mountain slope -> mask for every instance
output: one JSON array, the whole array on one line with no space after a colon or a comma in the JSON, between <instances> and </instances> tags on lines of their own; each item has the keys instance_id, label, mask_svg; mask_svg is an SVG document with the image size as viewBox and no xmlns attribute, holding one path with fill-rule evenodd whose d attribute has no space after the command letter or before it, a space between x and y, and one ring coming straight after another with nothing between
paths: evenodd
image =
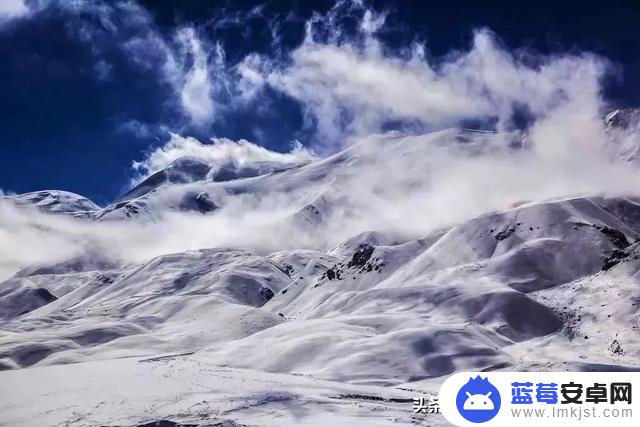
<instances>
[{"instance_id":1,"label":"mountain slope","mask_svg":"<svg viewBox=\"0 0 640 427\"><path fill-rule=\"evenodd\" d=\"M17 309L4 314L6 328L14 333L0 342L6 366L27 366L133 354L138 355L181 350L219 349L218 339L241 340L236 344L227 343L225 352L214 357L221 363L233 354L249 354L241 346L262 347L253 340L263 340L276 349L281 336L285 347L328 359L299 366L329 368L340 349L330 350L323 328L344 347L382 339L381 348L407 349L412 357L433 356L433 345L425 355L414 354L415 342L431 341L429 329L440 334L448 330L447 347L455 349L457 340L483 342L489 336L494 348L560 331L565 324L560 313L528 296L600 273L610 255L626 247L640 235L640 205L637 200L601 197L572 199L525 205L510 210L483 216L419 240L399 242L382 234L365 234L328 252L295 250L276 253L266 258L235 250L207 250L162 256L139 266L84 272L58 269L27 271L3 284L2 305ZM447 361L441 370L427 364L412 371L389 373L395 382L448 373L455 366L456 352L439 355ZM476 350L481 357L472 356L469 344L458 344L465 349L465 359L490 366L505 363L504 354L491 357L481 347ZM250 357L236 360L235 365L273 370L272 361L263 366L251 357L266 357L256 352ZM389 372L390 366L375 366L377 355L362 351L374 364L366 372ZM42 349L39 357L21 358L31 345ZM229 324L245 322L249 328L230 333ZM207 323L214 318L221 328L210 326L205 336L199 326ZM304 342L294 344L290 337L299 336L304 329ZM345 330L346 336L335 335L335 330ZM346 368L369 366L358 362ZM404 328L416 330L405 337ZM313 342L321 348L308 351ZM320 328L316 337L310 331ZM374 332L384 324L383 332Z\"/></svg>"},{"instance_id":2,"label":"mountain slope","mask_svg":"<svg viewBox=\"0 0 640 427\"><path fill-rule=\"evenodd\" d=\"M398 424L411 425L410 402L414 395L430 395L447 374L467 370L526 369L573 370L639 370L640 342L638 338L640 289L636 277L640 268L640 197L598 193L559 195L513 204L513 193L500 193L502 187L529 188L527 166L535 152L518 135L453 129L418 137L390 134L354 144L337 154L310 162L224 176L211 174L211 165L194 159L182 160L142 182L121 200L102 210L73 196L41 215L65 218L64 228L49 225L57 235L76 231L84 252L62 261L26 266L0 285L0 375L0 390L7 390L18 381L33 385L37 379L68 375L69 381L51 389L60 399L38 410L39 392L21 389L18 397L36 402L26 411L35 424L51 415L61 422L72 422L77 417L108 425L150 422L149 410L187 422L264 422L259 407L269 408L287 421L315 424L323 417L373 424L378 410ZM112 386L105 397L107 410L69 405L80 390L96 390L83 376L111 384L101 370L118 379L139 375L144 386L128 389L122 417L118 418ZM158 409L140 396L161 378L170 378L171 387L158 386L158 398L172 403ZM146 239L161 253L153 257L128 257L123 254ZM513 183L498 183L515 160L525 178ZM169 251L165 233L171 237L198 249ZM16 398L0 405L15 420L26 421L12 407ZM315 409L296 417L288 413L292 406L307 404ZM221 379L222 391L212 393L206 375ZM471 181L456 180L456 170L474 177ZM548 195L554 182L534 194ZM555 178L567 172L544 169ZM224 230L206 238L213 226ZM25 218L41 218L26 209ZM224 402L253 402L244 406ZM322 407L338 411L329 416ZM479 173L473 169L488 161Z\"/></svg>"}]
</instances>

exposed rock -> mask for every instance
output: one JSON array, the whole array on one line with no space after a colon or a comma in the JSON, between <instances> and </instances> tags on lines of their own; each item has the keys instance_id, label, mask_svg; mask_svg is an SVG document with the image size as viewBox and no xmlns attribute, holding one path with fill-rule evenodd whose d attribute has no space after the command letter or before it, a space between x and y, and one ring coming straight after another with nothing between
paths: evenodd
<instances>
[{"instance_id":1,"label":"exposed rock","mask_svg":"<svg viewBox=\"0 0 640 427\"><path fill-rule=\"evenodd\" d=\"M218 208L216 204L212 201L208 193L204 192L199 192L195 199L196 206L201 213L208 213L213 211Z\"/></svg>"},{"instance_id":2,"label":"exposed rock","mask_svg":"<svg viewBox=\"0 0 640 427\"><path fill-rule=\"evenodd\" d=\"M614 339L611 343L608 348L611 353L617 355L622 355L624 354L624 350L621 345L617 339Z\"/></svg>"},{"instance_id":3,"label":"exposed rock","mask_svg":"<svg viewBox=\"0 0 640 427\"><path fill-rule=\"evenodd\" d=\"M262 287L260 290L260 295L265 299L265 303L266 302L270 300L274 297L274 292L270 289L266 287Z\"/></svg>"},{"instance_id":4,"label":"exposed rock","mask_svg":"<svg viewBox=\"0 0 640 427\"><path fill-rule=\"evenodd\" d=\"M594 225L595 227L608 237L613 244L620 249L624 249L630 245L630 243L627 239L624 233L619 230L605 226Z\"/></svg>"},{"instance_id":5,"label":"exposed rock","mask_svg":"<svg viewBox=\"0 0 640 427\"><path fill-rule=\"evenodd\" d=\"M609 113L605 117L605 122L608 128L612 128L627 129L631 127L636 126L640 123L640 109L634 108L627 109L621 109L615 110Z\"/></svg>"},{"instance_id":6,"label":"exposed rock","mask_svg":"<svg viewBox=\"0 0 640 427\"><path fill-rule=\"evenodd\" d=\"M626 252L616 249L605 259L602 268L603 272L604 271L608 270L616 265L625 259L629 256Z\"/></svg>"},{"instance_id":7,"label":"exposed rock","mask_svg":"<svg viewBox=\"0 0 640 427\"><path fill-rule=\"evenodd\" d=\"M512 235L515 231L515 227L513 226L512 226L504 230L497 233L496 232L495 239L498 241L502 241L506 239Z\"/></svg>"},{"instance_id":8,"label":"exposed rock","mask_svg":"<svg viewBox=\"0 0 640 427\"><path fill-rule=\"evenodd\" d=\"M57 298L46 289L44 288L39 288L35 291L35 295L43 300L47 303L51 302L56 300Z\"/></svg>"},{"instance_id":9,"label":"exposed rock","mask_svg":"<svg viewBox=\"0 0 640 427\"><path fill-rule=\"evenodd\" d=\"M373 253L375 248L373 246L366 244L361 244L358 250L353 254L352 258L347 265L349 268L358 267L364 267L371 257Z\"/></svg>"},{"instance_id":10,"label":"exposed rock","mask_svg":"<svg viewBox=\"0 0 640 427\"><path fill-rule=\"evenodd\" d=\"M166 420L157 420L159 421L154 421L147 423L138 425L137 427L198 427L198 425L196 424L183 424L172 421Z\"/></svg>"}]
</instances>

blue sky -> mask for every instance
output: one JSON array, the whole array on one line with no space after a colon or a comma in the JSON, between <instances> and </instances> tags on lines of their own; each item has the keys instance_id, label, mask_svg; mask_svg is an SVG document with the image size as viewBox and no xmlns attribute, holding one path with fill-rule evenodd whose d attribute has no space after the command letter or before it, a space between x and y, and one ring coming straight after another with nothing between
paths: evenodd
<instances>
[{"instance_id":1,"label":"blue sky","mask_svg":"<svg viewBox=\"0 0 640 427\"><path fill-rule=\"evenodd\" d=\"M638 1L580 2L499 2L458 1L342 2L337 5L333 1L287 2L128 0L100 1L8 0L0 9L0 189L19 193L44 189L62 189L82 194L103 205L125 191L135 173L131 164L168 141L172 132L206 141L212 137L243 138L276 151L288 151L293 141L328 151L336 147L346 128L353 124L354 109L342 109L331 130L324 129L322 119L314 109L319 100L299 86L268 82L255 91L246 88L248 68L278 70L293 62L292 55L304 40L311 24L316 41L338 45L342 43L362 44L362 23L368 12L384 17L384 23L374 25L375 36L386 56L404 59L410 46L420 45L434 62L470 48L477 28L490 28L502 50L529 51L549 57L591 52L609 61L601 83L606 106L640 106L640 39L637 35L640 7ZM414 114L385 117L377 114L371 119L380 122L380 129L426 125ZM428 125L452 124L450 118ZM473 120L473 113L459 118Z\"/></svg>"}]
</instances>

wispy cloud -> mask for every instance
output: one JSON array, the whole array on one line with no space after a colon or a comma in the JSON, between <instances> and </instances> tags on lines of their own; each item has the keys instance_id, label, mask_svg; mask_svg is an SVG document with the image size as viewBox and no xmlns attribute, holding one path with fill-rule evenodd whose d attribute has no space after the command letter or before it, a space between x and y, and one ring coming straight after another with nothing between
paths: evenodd
<instances>
[{"instance_id":1,"label":"wispy cloud","mask_svg":"<svg viewBox=\"0 0 640 427\"><path fill-rule=\"evenodd\" d=\"M109 79L113 66L105 53L113 49L122 49L130 62L150 73L150 78L159 78L173 89L174 96L166 101L167 105L176 104L188 123L199 127L209 125L216 117L216 93L223 88L215 82L216 70L223 68L224 54L222 50L202 39L197 29L188 25L180 27L168 33L160 30L150 13L135 1L129 0L114 2L92 2L86 1L66 2L53 0L41 3L40 8L57 8L76 18L68 29L86 44L95 57L95 65L92 69L97 80Z\"/></svg>"},{"instance_id":2,"label":"wispy cloud","mask_svg":"<svg viewBox=\"0 0 640 427\"><path fill-rule=\"evenodd\" d=\"M386 29L386 13L377 13L363 1L340 0L325 15L315 14L306 22L304 42L294 48L282 43L280 29L288 23L300 23L297 16L268 16L261 6L244 13L221 14L203 25L187 23L168 31L159 27L150 13L134 0L111 2L42 0L34 3L38 8L57 7L78 18L70 27L95 55L94 73L98 80L109 79L114 67L103 53L104 45L123 50L130 61L171 89L174 96L166 98L165 105L177 107L187 124L204 131L209 130L212 123L223 124L228 112L259 112L276 94L298 102L305 114L305 134L313 136L303 144L315 144L320 152L336 150L350 136L365 135L389 128L390 124L416 124L425 129L441 129L472 119L484 120L502 129L513 127L523 113L533 123L569 109L593 116L601 114L600 81L608 69L607 61L590 53L544 55L525 49L509 50L502 45L499 38L488 29L476 29L468 49L437 57L429 55L429 43L418 40L401 49L390 49L379 36ZM250 31L246 23L254 18L268 23L272 45L269 54L250 53L233 63L228 61L223 40L216 39L216 30L232 27ZM168 127L178 132L182 130L179 122L167 116ZM19 4L12 0L3 5Z\"/></svg>"},{"instance_id":3,"label":"wispy cloud","mask_svg":"<svg viewBox=\"0 0 640 427\"><path fill-rule=\"evenodd\" d=\"M181 104L192 120L196 124L210 123L214 117L214 90L210 74L210 70L207 53L203 50L203 44L197 36L193 28L183 28L177 33L176 38L180 47L180 56L184 73L178 73L176 84L179 88ZM221 62L225 59L219 54L216 59ZM188 59L191 65L187 67L185 59Z\"/></svg>"},{"instance_id":4,"label":"wispy cloud","mask_svg":"<svg viewBox=\"0 0 640 427\"><path fill-rule=\"evenodd\" d=\"M231 165L235 168L257 167L262 164L269 164L271 169L283 168L308 162L317 158L314 153L305 148L300 143L294 143L289 152L283 153L275 152L245 140L234 141L226 138L213 138L210 143L204 144L192 137L184 137L172 133L169 141L164 145L150 152L144 160L133 164L134 169L141 174L140 179L167 167L174 161L183 157L193 157L209 163L215 169L225 166Z\"/></svg>"},{"instance_id":5,"label":"wispy cloud","mask_svg":"<svg viewBox=\"0 0 640 427\"><path fill-rule=\"evenodd\" d=\"M304 106L311 123L317 125L321 141L333 141L336 147L349 135L364 135L381 130L389 121L405 121L422 124L424 128L439 129L457 124L467 119L481 119L496 122L499 129L513 128L516 113L524 111L535 120L547 118L558 112L570 109L592 116L600 114L600 81L607 69L606 60L589 53L558 55L544 55L525 50L509 51L502 46L497 36L487 29L476 30L469 50L451 53L443 58L432 58L425 54L428 44L415 43L407 49L397 52L389 51L375 34L384 24L384 16L365 9L356 35L345 37L332 16L328 19L313 18L308 24L306 40L290 53L289 62L280 63L264 56L251 55L237 68L246 91L267 85L296 99ZM360 3L340 2L354 8L363 7Z\"/></svg>"}]
</instances>

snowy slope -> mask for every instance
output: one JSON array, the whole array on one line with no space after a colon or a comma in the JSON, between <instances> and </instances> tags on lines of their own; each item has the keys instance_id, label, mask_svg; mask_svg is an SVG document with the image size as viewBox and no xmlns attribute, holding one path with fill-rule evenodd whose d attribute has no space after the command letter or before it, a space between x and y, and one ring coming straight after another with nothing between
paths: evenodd
<instances>
[{"instance_id":1,"label":"snowy slope","mask_svg":"<svg viewBox=\"0 0 640 427\"><path fill-rule=\"evenodd\" d=\"M484 153L522 149L519 134L500 134L460 129L451 129L428 135L424 138L399 137L394 133L358 143L330 157L312 162L293 164L254 163L242 167L231 164L212 165L192 158L181 158L143 181L114 203L98 212L95 216L100 219L120 219L139 216L156 218L168 210L210 213L232 201L234 196L274 193L301 195L307 202L299 206L298 219L302 223L319 221L319 217L330 215L331 208L348 203L353 178L362 179L377 175L377 171L386 164L392 165L394 171L398 169L398 176L388 176L392 183L397 180L399 184L409 184L401 169L416 170L434 162L434 153L445 152L458 155L473 156Z\"/></svg>"},{"instance_id":2,"label":"snowy slope","mask_svg":"<svg viewBox=\"0 0 640 427\"><path fill-rule=\"evenodd\" d=\"M28 200L59 215L87 217L74 240L91 233L92 225L108 231L107 239L88 238L82 254L47 264L26 266L0 285L0 393L11 396L0 402L0 411L7 425L135 425L162 419L194 424L235 423L245 425L362 425L444 423L438 416L412 415L411 398L432 394L446 375L463 370L529 369L581 370L640 370L640 289L636 282L640 269L640 198L623 194L564 194L535 188L545 199L514 203L498 193L499 188L529 183L496 183L495 177L485 178L493 191L478 196L474 183L451 183L452 166L473 174L474 159L490 155L497 174L507 165L501 159L519 159L520 170L531 150L519 135L452 129L418 137L390 134L354 144L332 156L301 164L228 170L194 158L181 159L140 183L118 201L105 209L71 196L42 204L31 197L13 196L11 200ZM144 230L160 223L163 233L171 234L178 215L198 232L184 236L191 250L165 251L163 235L146 236L161 252L158 256L117 259L108 245L136 235L126 223ZM217 233L204 247L197 238L223 219L236 241ZM233 228L237 215L260 223L248 232ZM446 196L451 204L441 213L431 199ZM476 196L482 201L477 209L466 209L465 203ZM485 188L482 174L477 174L478 188ZM460 165L444 162L448 158L462 159Z\"/></svg>"},{"instance_id":3,"label":"snowy slope","mask_svg":"<svg viewBox=\"0 0 640 427\"><path fill-rule=\"evenodd\" d=\"M637 163L640 159L640 120L640 109L634 108L629 109L621 109L613 111L605 116L606 130L612 149L612 156L620 158L633 163Z\"/></svg>"},{"instance_id":4,"label":"snowy slope","mask_svg":"<svg viewBox=\"0 0 640 427\"><path fill-rule=\"evenodd\" d=\"M15 203L20 206L34 206L48 212L66 214L79 217L88 216L93 212L100 209L95 203L84 197L70 192L53 190L41 191L28 193L12 196L0 196L0 200L7 200Z\"/></svg>"},{"instance_id":5,"label":"snowy slope","mask_svg":"<svg viewBox=\"0 0 640 427\"><path fill-rule=\"evenodd\" d=\"M414 415L411 409L412 401L416 395L430 397L426 394L373 386L355 386L343 383L316 380L308 377L265 373L249 370L222 368L192 356L179 356L153 359L123 359L73 365L75 380L73 389L60 394L60 385L69 382L67 365L5 372L0 383L2 424L39 427L43 425L108 425L112 426L135 425L156 426L158 421L165 420L164 426L174 426L168 420L184 425L233 426L279 426L286 425L309 426L336 425L362 426L379 425L419 425L426 419L444 426L443 420L437 415ZM24 403L34 399L39 403L37 409L25 408Z\"/></svg>"}]
</instances>

